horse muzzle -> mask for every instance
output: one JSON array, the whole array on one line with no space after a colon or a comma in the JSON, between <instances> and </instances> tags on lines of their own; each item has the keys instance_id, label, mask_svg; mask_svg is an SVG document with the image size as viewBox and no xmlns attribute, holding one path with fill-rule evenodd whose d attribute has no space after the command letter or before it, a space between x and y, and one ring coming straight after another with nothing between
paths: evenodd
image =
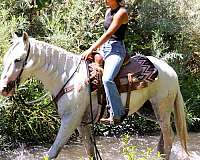
<instances>
[{"instance_id":1,"label":"horse muzzle","mask_svg":"<svg viewBox=\"0 0 200 160\"><path fill-rule=\"evenodd\" d=\"M0 94L6 97L12 96L14 93L16 85L16 82L15 81L11 81L6 84L6 83L1 81L0 84Z\"/></svg>"}]
</instances>

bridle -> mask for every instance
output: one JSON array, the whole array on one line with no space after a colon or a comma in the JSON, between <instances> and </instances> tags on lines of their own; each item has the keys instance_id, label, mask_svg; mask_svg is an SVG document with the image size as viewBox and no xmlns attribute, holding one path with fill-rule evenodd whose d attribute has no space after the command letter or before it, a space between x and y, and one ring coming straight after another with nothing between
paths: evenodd
<instances>
[{"instance_id":1,"label":"bridle","mask_svg":"<svg viewBox=\"0 0 200 160\"><path fill-rule=\"evenodd\" d=\"M21 76L27 63L29 55L30 55L30 50L31 46L30 48L30 42L29 42L27 54L25 60L23 61L22 68L16 79L16 85L18 86L19 85Z\"/></svg>"},{"instance_id":2,"label":"bridle","mask_svg":"<svg viewBox=\"0 0 200 160\"><path fill-rule=\"evenodd\" d=\"M31 49L30 43L29 41L27 54L24 61L23 62L22 67L18 75L17 74L17 78L13 81L11 81L7 84L7 88L6 86L5 91L9 91L13 89L11 88L14 88L16 85L18 87L20 83L21 76L27 63L30 53L30 47Z\"/></svg>"}]
</instances>

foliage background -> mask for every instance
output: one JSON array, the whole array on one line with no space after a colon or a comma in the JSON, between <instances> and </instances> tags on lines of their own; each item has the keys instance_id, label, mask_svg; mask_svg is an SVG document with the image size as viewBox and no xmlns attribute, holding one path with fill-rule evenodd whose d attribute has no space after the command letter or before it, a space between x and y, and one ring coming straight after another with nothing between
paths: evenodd
<instances>
[{"instance_id":1,"label":"foliage background","mask_svg":"<svg viewBox=\"0 0 200 160\"><path fill-rule=\"evenodd\" d=\"M125 41L128 53L133 54L139 53L146 55L152 55L165 60L173 66L179 76L180 84L186 107L188 127L190 131L200 131L200 124L200 60L199 56L200 46L200 2L197 0L150 0L146 1L140 0L126 0L126 6L129 12L130 19L128 33ZM21 37L23 30L27 32L33 37L57 45L75 53L80 54L102 35L103 29L102 25L106 8L102 0L6 0L1 0L0 7L0 62L3 56L8 49L11 43L11 34L14 32ZM35 79L30 79L21 85L18 92L11 98L0 97L0 144L1 148L15 146L18 142L35 143L39 143L53 141L57 132L59 125L59 119L55 108L52 104L45 107L50 101L49 95L40 103L28 105L21 100L30 101L35 100L47 93L43 88L42 84ZM122 130L130 134L137 133L142 134L157 131L158 125L135 115L126 120L126 127ZM97 126L97 130L100 134L107 128L104 126ZM113 133L116 134L114 127ZM0 66L1 71L3 66Z\"/></svg>"}]
</instances>

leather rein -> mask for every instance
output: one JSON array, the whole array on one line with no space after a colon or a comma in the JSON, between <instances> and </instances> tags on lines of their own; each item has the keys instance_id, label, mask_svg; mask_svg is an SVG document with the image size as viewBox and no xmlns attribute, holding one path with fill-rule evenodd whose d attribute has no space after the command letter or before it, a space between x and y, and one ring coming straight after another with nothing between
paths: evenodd
<instances>
[{"instance_id":1,"label":"leather rein","mask_svg":"<svg viewBox=\"0 0 200 160\"><path fill-rule=\"evenodd\" d=\"M22 68L19 73L17 77L14 81L10 81L8 84L7 88L5 89L8 91L13 89L11 88L15 88L13 87L17 86L17 89L20 83L21 76L27 63L28 58L30 53L30 47L31 49L30 45L30 41L29 44L27 54L25 60L23 61Z\"/></svg>"},{"instance_id":2,"label":"leather rein","mask_svg":"<svg viewBox=\"0 0 200 160\"><path fill-rule=\"evenodd\" d=\"M74 71L68 79L60 90L57 94L56 96L52 96L53 98L52 102L53 101L56 105L57 104L58 100L66 93L74 89L73 86L66 87L66 86L71 79L72 79L74 75L77 71L81 63L82 59L80 59L78 65L77 65L75 70Z\"/></svg>"}]
</instances>

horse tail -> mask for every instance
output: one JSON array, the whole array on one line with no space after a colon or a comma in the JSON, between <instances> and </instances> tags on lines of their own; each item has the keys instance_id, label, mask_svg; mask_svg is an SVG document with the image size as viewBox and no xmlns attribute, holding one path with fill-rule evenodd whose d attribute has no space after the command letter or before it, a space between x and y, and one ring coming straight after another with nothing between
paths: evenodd
<instances>
[{"instance_id":1,"label":"horse tail","mask_svg":"<svg viewBox=\"0 0 200 160\"><path fill-rule=\"evenodd\" d=\"M180 139L181 145L187 154L189 154L187 148L188 135L186 122L186 118L184 108L185 107L182 95L179 87L178 90L175 100L174 109L175 120L176 130L178 135Z\"/></svg>"}]
</instances>

